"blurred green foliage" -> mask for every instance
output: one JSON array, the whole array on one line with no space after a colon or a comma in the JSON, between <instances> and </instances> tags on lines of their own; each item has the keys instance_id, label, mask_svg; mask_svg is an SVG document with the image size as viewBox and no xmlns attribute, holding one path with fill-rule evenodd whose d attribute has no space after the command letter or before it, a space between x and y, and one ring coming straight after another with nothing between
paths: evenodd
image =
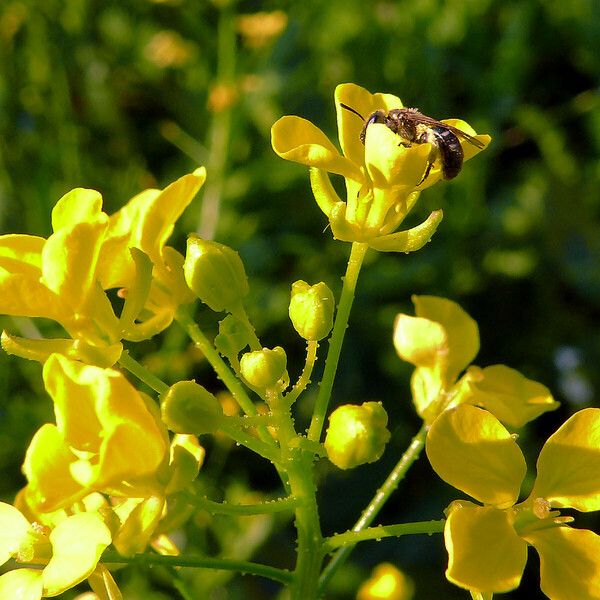
<instances>
[{"instance_id":1,"label":"blurred green foliage","mask_svg":"<svg viewBox=\"0 0 600 600\"><path fill-rule=\"evenodd\" d=\"M159 0L5 0L0 6L0 232L50 233L50 210L61 194L78 185L101 190L110 213L143 188L163 185L203 163L210 177L194 207L186 212L174 239L181 250L186 232L195 230L239 249L252 282L250 312L266 346L283 345L292 361L304 351L286 317L291 282L324 280L338 293L348 246L333 242L324 217L311 199L306 169L277 158L270 148L269 127L281 114L300 114L334 137L333 90L338 83L352 81L371 90L397 93L406 104L438 118L459 117L494 137L490 149L466 165L459 178L426 191L420 202L422 216L434 208L444 207L445 218L431 244L414 256L371 255L363 275L335 389L337 402L383 401L391 416L394 438L382 461L345 475L322 465L328 476L321 497L325 533L347 529L418 427L408 397L409 368L397 359L391 345L392 320L397 311L411 311L411 293L443 295L459 302L478 320L483 344L477 364L505 363L550 386L564 407L522 436L533 450L572 410L600 402L600 116L600 3L596 0L341 0L294 2ZM18 469L32 432L51 415L37 365L0 356L0 438L1 496L8 500L23 483ZM442 544L440 538L361 545L331 597L347 598L375 563L386 558L406 569L416 581L418 598L464 598L444 580ZM244 539L246 549L260 548L257 558L289 567L285 532L268 540L273 524L245 522L238 531L196 520L193 546L206 553ZM276 489L269 470L248 460L245 453L214 443L209 450L205 485L224 475L223 495L235 496L254 487ZM390 502L381 520L440 518L441 503L453 493L441 483L432 488L428 466L421 460L403 486L402 507ZM167 380L194 376L212 379L179 331L145 346L147 364ZM198 595L213 587L213 598L268 598L276 593L266 582L201 573L192 577ZM159 577L132 572L124 578L127 598L171 598L175 592ZM505 597L534 598L539 593L534 569L521 590ZM208 331L215 331L215 316L201 309L197 318ZM18 333L32 324L5 320L3 326Z\"/></svg>"}]
</instances>

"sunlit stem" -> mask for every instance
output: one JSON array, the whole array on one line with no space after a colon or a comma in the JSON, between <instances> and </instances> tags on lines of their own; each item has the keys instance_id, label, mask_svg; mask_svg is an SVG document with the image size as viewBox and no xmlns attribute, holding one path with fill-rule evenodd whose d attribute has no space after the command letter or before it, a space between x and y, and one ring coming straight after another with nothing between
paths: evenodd
<instances>
[{"instance_id":1,"label":"sunlit stem","mask_svg":"<svg viewBox=\"0 0 600 600\"><path fill-rule=\"evenodd\" d=\"M234 571L260 576L285 584L290 584L293 580L293 574L288 571L261 564L240 560L225 559L188 555L170 556L154 554L139 554L129 557L124 557L114 551L106 551L102 557L102 562L112 564L126 564L188 567L203 568Z\"/></svg>"},{"instance_id":2,"label":"sunlit stem","mask_svg":"<svg viewBox=\"0 0 600 600\"><path fill-rule=\"evenodd\" d=\"M280 512L293 511L299 503L298 499L293 496L254 504L249 504L245 505L241 504L220 503L189 493L182 493L186 502L200 510L204 510L212 514L225 514L239 516L245 516L263 514L271 514Z\"/></svg>"},{"instance_id":3,"label":"sunlit stem","mask_svg":"<svg viewBox=\"0 0 600 600\"><path fill-rule=\"evenodd\" d=\"M323 375L308 434L308 438L314 441L320 440L340 356L343 341L345 334L354 297L358 276L368 247L367 243L353 242L346 272L343 281L343 286L332 334L329 341L329 347Z\"/></svg>"},{"instance_id":4,"label":"sunlit stem","mask_svg":"<svg viewBox=\"0 0 600 600\"><path fill-rule=\"evenodd\" d=\"M130 356L128 351L124 350L121 355L118 362L120 366L124 368L159 394L165 393L169 390L169 386L153 374L145 367Z\"/></svg>"},{"instance_id":5,"label":"sunlit stem","mask_svg":"<svg viewBox=\"0 0 600 600\"><path fill-rule=\"evenodd\" d=\"M337 548L348 545L354 545L361 541L376 540L378 541L387 537L400 537L405 535L428 534L440 533L444 531L445 520L440 520L409 523L392 525L383 525L367 528L358 532L350 531L332 536L324 541L327 549Z\"/></svg>"},{"instance_id":6,"label":"sunlit stem","mask_svg":"<svg viewBox=\"0 0 600 600\"><path fill-rule=\"evenodd\" d=\"M307 341L307 354L305 364L302 372L298 380L289 393L284 397L290 406L292 405L310 382L310 378L317 358L318 341Z\"/></svg>"},{"instance_id":7,"label":"sunlit stem","mask_svg":"<svg viewBox=\"0 0 600 600\"><path fill-rule=\"evenodd\" d=\"M386 502L398 486L408 470L419 456L424 446L427 430L424 424L393 469L353 527L351 532L360 532L370 525ZM319 591L323 591L334 574L347 559L355 546L349 543L336 551L322 573L319 582Z\"/></svg>"}]
</instances>

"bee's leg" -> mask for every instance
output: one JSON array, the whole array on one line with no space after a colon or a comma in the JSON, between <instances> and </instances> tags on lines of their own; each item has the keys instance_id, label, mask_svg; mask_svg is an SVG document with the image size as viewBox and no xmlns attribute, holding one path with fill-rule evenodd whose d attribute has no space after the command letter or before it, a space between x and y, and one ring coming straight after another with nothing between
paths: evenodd
<instances>
[{"instance_id":1,"label":"bee's leg","mask_svg":"<svg viewBox=\"0 0 600 600\"><path fill-rule=\"evenodd\" d=\"M428 176L433 166L434 162L431 158L428 161L427 166L423 175L417 186L421 185L426 179Z\"/></svg>"}]
</instances>

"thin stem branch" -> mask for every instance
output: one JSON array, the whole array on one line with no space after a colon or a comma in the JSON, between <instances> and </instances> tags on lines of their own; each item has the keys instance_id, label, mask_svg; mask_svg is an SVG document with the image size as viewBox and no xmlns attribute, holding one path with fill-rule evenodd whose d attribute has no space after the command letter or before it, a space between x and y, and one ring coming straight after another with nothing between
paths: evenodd
<instances>
[{"instance_id":1,"label":"thin stem branch","mask_svg":"<svg viewBox=\"0 0 600 600\"><path fill-rule=\"evenodd\" d=\"M427 428L423 425L399 460L360 517L353 527L351 531L356 532L363 530L371 524L385 503L404 477L410 467L420 455L425 443ZM323 591L334 574L347 559L355 546L349 544L337 550L321 574L319 586L319 591Z\"/></svg>"},{"instance_id":2,"label":"thin stem branch","mask_svg":"<svg viewBox=\"0 0 600 600\"><path fill-rule=\"evenodd\" d=\"M182 495L187 503L201 510L205 510L212 514L225 514L239 516L245 516L261 514L270 514L278 512L292 511L298 506L299 502L297 498L292 496L285 498L277 499L256 504L246 504L248 505L223 503L212 501L204 497L200 497L190 493L183 493Z\"/></svg>"},{"instance_id":3,"label":"thin stem branch","mask_svg":"<svg viewBox=\"0 0 600 600\"><path fill-rule=\"evenodd\" d=\"M445 519L439 520L390 525L383 525L367 528L357 532L353 531L349 531L326 538L325 545L329 550L350 544L354 545L359 542L370 540L379 540L386 537L400 537L404 535L426 534L430 535L436 533L440 533L444 531Z\"/></svg>"},{"instance_id":4,"label":"thin stem branch","mask_svg":"<svg viewBox=\"0 0 600 600\"><path fill-rule=\"evenodd\" d=\"M295 402L298 397L310 382L310 378L317 358L318 341L307 341L307 354L305 364L302 372L297 382L285 397L290 406Z\"/></svg>"},{"instance_id":5,"label":"thin stem branch","mask_svg":"<svg viewBox=\"0 0 600 600\"><path fill-rule=\"evenodd\" d=\"M364 258L369 244L354 242L352 248L345 276L343 278L343 286L332 334L329 341L329 347L323 375L312 418L307 437L315 442L320 440L339 360L343 341L345 334L354 297L357 281Z\"/></svg>"},{"instance_id":6,"label":"thin stem branch","mask_svg":"<svg viewBox=\"0 0 600 600\"><path fill-rule=\"evenodd\" d=\"M293 574L286 570L247 561L240 560L188 555L172 556L153 554L138 554L131 557L124 557L113 551L106 551L102 557L102 562L112 564L132 564L148 566L153 565L216 569L234 571L264 577L287 585L293 582Z\"/></svg>"},{"instance_id":7,"label":"thin stem branch","mask_svg":"<svg viewBox=\"0 0 600 600\"><path fill-rule=\"evenodd\" d=\"M128 351L124 349L118 361L119 365L131 373L159 394L159 395L165 393L169 390L169 386L153 374L145 367L140 363L131 357Z\"/></svg>"}]
</instances>

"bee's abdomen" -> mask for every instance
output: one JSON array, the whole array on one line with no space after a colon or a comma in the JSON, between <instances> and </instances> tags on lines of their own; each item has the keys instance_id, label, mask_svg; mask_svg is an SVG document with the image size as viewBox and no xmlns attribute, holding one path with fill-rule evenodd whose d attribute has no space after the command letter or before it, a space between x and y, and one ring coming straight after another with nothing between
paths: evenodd
<instances>
[{"instance_id":1,"label":"bee's abdomen","mask_svg":"<svg viewBox=\"0 0 600 600\"><path fill-rule=\"evenodd\" d=\"M435 138L437 147L440 154L442 175L444 179L451 179L457 176L462 167L464 154L459 139L453 132L446 128L442 127L432 127L428 130Z\"/></svg>"}]
</instances>

